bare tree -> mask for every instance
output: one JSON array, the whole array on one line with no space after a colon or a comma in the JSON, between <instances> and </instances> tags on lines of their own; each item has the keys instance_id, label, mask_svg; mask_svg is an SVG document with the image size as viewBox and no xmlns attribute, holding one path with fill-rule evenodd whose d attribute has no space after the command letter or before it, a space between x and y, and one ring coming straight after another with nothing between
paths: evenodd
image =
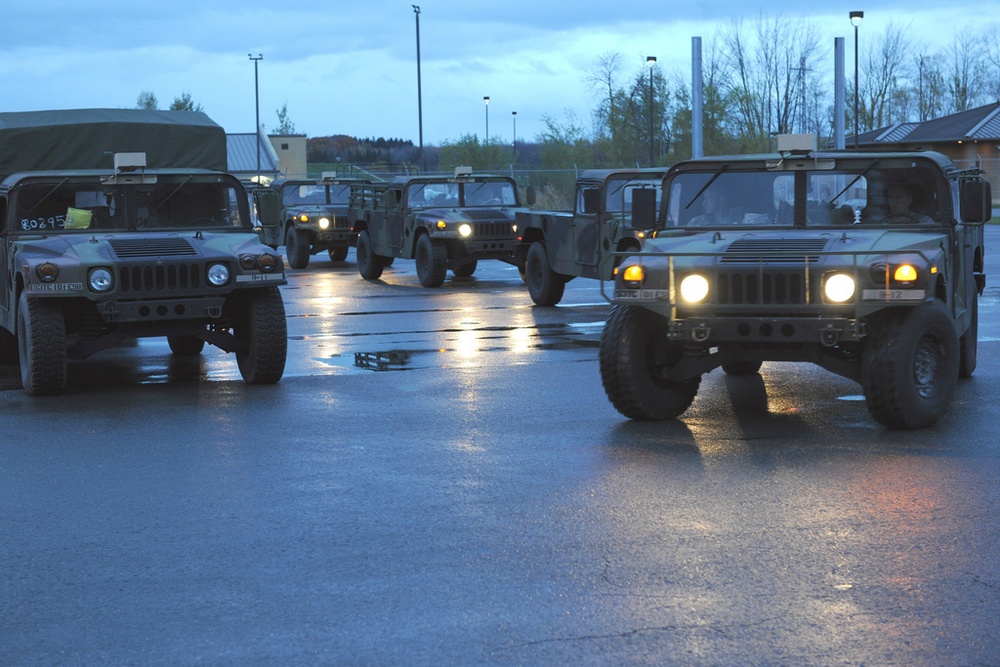
<instances>
[{"instance_id":1,"label":"bare tree","mask_svg":"<svg viewBox=\"0 0 1000 667\"><path fill-rule=\"evenodd\" d=\"M969 29L956 34L948 50L950 61L949 91L953 102L952 112L961 112L978 106L985 102L986 80L986 60L980 39Z\"/></svg>"},{"instance_id":2,"label":"bare tree","mask_svg":"<svg viewBox=\"0 0 1000 667\"><path fill-rule=\"evenodd\" d=\"M276 110L278 121L278 125L274 131L275 134L284 135L288 135L295 134L295 124L290 120L287 108L287 102L285 102L280 110Z\"/></svg>"},{"instance_id":3,"label":"bare tree","mask_svg":"<svg viewBox=\"0 0 1000 667\"><path fill-rule=\"evenodd\" d=\"M809 105L805 102L818 85L817 78L808 74L818 48L818 33L810 24L799 22L790 27L790 23L777 17L769 19L761 16L754 23L752 33L748 34L740 20L734 21L722 36L725 72L720 81L726 88L726 96L733 104L732 124L737 135L745 138L747 150L763 150L769 147L771 133L788 133L803 123Z\"/></svg>"},{"instance_id":4,"label":"bare tree","mask_svg":"<svg viewBox=\"0 0 1000 667\"><path fill-rule=\"evenodd\" d=\"M875 37L873 46L862 60L860 88L861 107L859 111L859 124L862 131L868 131L886 126L892 122L905 119L893 113L893 102L898 101L897 90L908 78L907 63L907 55L914 50L905 33L909 26L900 26L890 21L884 32Z\"/></svg>"},{"instance_id":5,"label":"bare tree","mask_svg":"<svg viewBox=\"0 0 1000 667\"><path fill-rule=\"evenodd\" d=\"M615 114L615 92L617 84L617 77L622 65L622 57L619 53L607 52L595 58L593 69L587 73L585 80L590 90L600 93L602 100L594 111L595 123L595 136L601 136L612 133L609 121Z\"/></svg>"}]
</instances>

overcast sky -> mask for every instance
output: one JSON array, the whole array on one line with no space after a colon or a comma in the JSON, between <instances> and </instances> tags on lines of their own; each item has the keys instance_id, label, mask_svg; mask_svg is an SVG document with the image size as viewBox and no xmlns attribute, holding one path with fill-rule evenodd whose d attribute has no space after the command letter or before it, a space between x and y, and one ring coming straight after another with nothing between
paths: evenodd
<instances>
[{"instance_id":1,"label":"overcast sky","mask_svg":"<svg viewBox=\"0 0 1000 667\"><path fill-rule=\"evenodd\" d=\"M297 132L311 137L338 134L418 140L416 23L411 1L391 0L240 1L176 0L157 2L106 0L4 0L0 20L0 111L96 107L134 107L140 91L153 91L163 109L185 92L228 132L252 132L255 121L254 64L247 55L264 55L258 64L260 121L270 131L278 125L277 110L285 105ZM488 127L493 138L510 142L516 125L518 140L532 140L543 128L543 114L562 120L570 109L588 126L593 103L584 79L599 54L620 52L626 75L643 66L647 55L655 55L664 73L680 72L690 82L691 37L701 35L706 51L712 38L735 19L779 18L814 24L828 50L816 66L833 71L834 37L844 37L849 71L853 65L854 34L847 13L860 8L866 15L859 33L862 53L867 40L894 22L934 49L946 46L960 30L1000 25L996 0L889 0L869 3L826 0L683 0L640 2L629 0L419 0L420 54L424 145L453 141L466 134L485 136L487 117L483 96L489 96Z\"/></svg>"}]
</instances>

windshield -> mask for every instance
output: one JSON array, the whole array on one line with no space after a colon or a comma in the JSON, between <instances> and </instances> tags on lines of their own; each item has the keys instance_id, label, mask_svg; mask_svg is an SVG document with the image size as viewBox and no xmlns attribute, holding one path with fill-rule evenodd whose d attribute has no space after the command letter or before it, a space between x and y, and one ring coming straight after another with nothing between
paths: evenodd
<instances>
[{"instance_id":1,"label":"windshield","mask_svg":"<svg viewBox=\"0 0 1000 667\"><path fill-rule=\"evenodd\" d=\"M410 208L436 207L517 206L517 196L513 182L506 180L493 180L456 183L457 182L443 182L416 184L409 185L407 189L407 203Z\"/></svg>"},{"instance_id":2,"label":"windshield","mask_svg":"<svg viewBox=\"0 0 1000 667\"><path fill-rule=\"evenodd\" d=\"M287 185L282 188L282 201L285 206L294 206L306 204L324 205L329 204L347 204L349 200L350 188L348 184L300 184L298 185Z\"/></svg>"},{"instance_id":3,"label":"windshield","mask_svg":"<svg viewBox=\"0 0 1000 667\"><path fill-rule=\"evenodd\" d=\"M816 226L862 224L931 224L947 221L949 212L941 204L947 200L946 185L929 169L918 168L894 169L877 168L877 162L857 170L777 171L745 171L681 172L669 181L669 198L666 210L665 227Z\"/></svg>"},{"instance_id":4,"label":"windshield","mask_svg":"<svg viewBox=\"0 0 1000 667\"><path fill-rule=\"evenodd\" d=\"M660 204L662 191L660 177L644 179L610 179L607 183L607 192L605 206L605 210L610 213L630 214L632 210L633 193L637 189L653 188L656 192L657 208ZM583 210L582 204L578 204L578 210Z\"/></svg>"},{"instance_id":5,"label":"windshield","mask_svg":"<svg viewBox=\"0 0 1000 667\"><path fill-rule=\"evenodd\" d=\"M161 175L141 184L106 184L95 178L68 177L58 181L29 181L12 193L13 227L20 232L67 232L83 230L117 231L143 229L181 229L242 228L250 222L246 195L236 181L222 178L217 175Z\"/></svg>"}]
</instances>

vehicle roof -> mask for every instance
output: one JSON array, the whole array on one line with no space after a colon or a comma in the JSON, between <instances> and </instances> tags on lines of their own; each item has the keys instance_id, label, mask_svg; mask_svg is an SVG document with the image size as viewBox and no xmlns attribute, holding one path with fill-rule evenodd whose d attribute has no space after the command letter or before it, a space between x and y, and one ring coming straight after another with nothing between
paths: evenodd
<instances>
[{"instance_id":1,"label":"vehicle roof","mask_svg":"<svg viewBox=\"0 0 1000 667\"><path fill-rule=\"evenodd\" d=\"M37 179L56 178L83 178L104 179L116 174L114 169L81 169L79 170L56 170L21 172L8 175L0 181L0 185L5 188L9 188L19 181L28 178ZM203 169L183 169L179 168L163 169L147 169L141 172L147 175L198 175L225 176L240 182L234 175L225 172Z\"/></svg>"},{"instance_id":2,"label":"vehicle roof","mask_svg":"<svg viewBox=\"0 0 1000 667\"><path fill-rule=\"evenodd\" d=\"M590 181L602 183L610 178L623 176L637 178L663 176L669 171L669 167L657 167L655 168L613 169L590 169L580 172L577 181Z\"/></svg>"},{"instance_id":3,"label":"vehicle roof","mask_svg":"<svg viewBox=\"0 0 1000 667\"><path fill-rule=\"evenodd\" d=\"M333 184L341 184L364 183L371 182L371 179L360 177L339 177L332 179L310 179L282 178L276 179L271 182L271 187L279 188L285 185L310 185Z\"/></svg>"},{"instance_id":4,"label":"vehicle roof","mask_svg":"<svg viewBox=\"0 0 1000 667\"><path fill-rule=\"evenodd\" d=\"M957 169L951 159L942 153L934 151L858 152L854 151L812 151L808 153L774 153L710 156L695 158L676 163L670 170L674 171L693 167L697 168L724 163L736 163L749 164L771 162L781 160L791 161L802 160L828 160L868 162L875 160L899 160L919 158L934 162L944 170L949 171Z\"/></svg>"},{"instance_id":5,"label":"vehicle roof","mask_svg":"<svg viewBox=\"0 0 1000 667\"><path fill-rule=\"evenodd\" d=\"M451 175L440 175L396 176L387 182L393 185L404 185L414 183L438 183L461 182L473 182L483 180L497 180L514 181L508 176L485 173L472 173L470 174L464 174L458 177Z\"/></svg>"},{"instance_id":6,"label":"vehicle roof","mask_svg":"<svg viewBox=\"0 0 1000 667\"><path fill-rule=\"evenodd\" d=\"M113 166L113 153L145 152L149 165L161 168L188 167L224 171L228 168L225 130L202 112L135 109L67 109L23 112L0 112L0 175L18 172L64 169L93 169Z\"/></svg>"}]
</instances>

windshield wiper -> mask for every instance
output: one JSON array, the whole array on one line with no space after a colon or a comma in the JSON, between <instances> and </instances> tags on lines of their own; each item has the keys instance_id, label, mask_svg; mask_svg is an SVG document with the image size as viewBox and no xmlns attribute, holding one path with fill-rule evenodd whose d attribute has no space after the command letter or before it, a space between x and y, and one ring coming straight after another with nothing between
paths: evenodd
<instances>
[{"instance_id":1,"label":"windshield wiper","mask_svg":"<svg viewBox=\"0 0 1000 667\"><path fill-rule=\"evenodd\" d=\"M694 196L685 207L685 210L689 209L695 202L721 174L727 168L728 164L722 164L719 168L704 185Z\"/></svg>"},{"instance_id":2,"label":"windshield wiper","mask_svg":"<svg viewBox=\"0 0 1000 667\"><path fill-rule=\"evenodd\" d=\"M45 201L54 193L62 187L70 179L65 178L57 184L32 206L27 212L28 215L32 212Z\"/></svg>"}]
</instances>

